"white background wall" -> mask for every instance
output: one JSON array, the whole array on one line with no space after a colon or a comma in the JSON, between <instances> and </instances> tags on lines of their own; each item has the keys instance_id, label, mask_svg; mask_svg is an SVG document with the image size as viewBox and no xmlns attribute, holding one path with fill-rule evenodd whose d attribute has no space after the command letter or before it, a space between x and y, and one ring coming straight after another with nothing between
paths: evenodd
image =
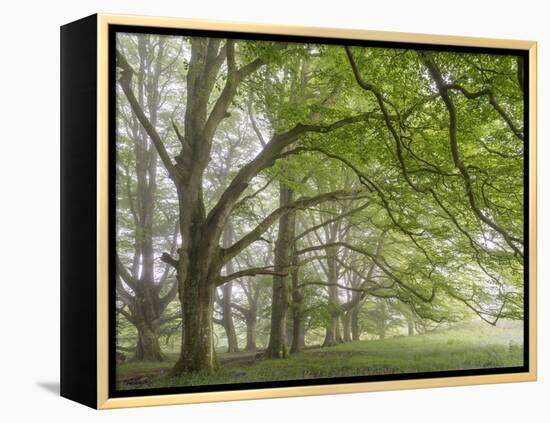
<instances>
[{"instance_id":1,"label":"white background wall","mask_svg":"<svg viewBox=\"0 0 550 423\"><path fill-rule=\"evenodd\" d=\"M235 0L193 0L45 1L7 0L2 3L0 50L0 259L0 419L6 422L27 421L86 421L179 422L297 422L369 421L374 422L545 422L550 421L550 390L548 358L550 299L546 283L549 270L549 225L544 217L549 211L548 198L543 187L548 184L549 172L543 165L550 157L547 141L550 100L546 77L550 71L550 49L549 13L544 10L545 1L498 1L462 0L454 2L410 0L361 1L341 0L328 2L288 0L257 1ZM57 396L59 340L59 31L59 25L96 12L126 13L286 24L524 39L539 41L539 217L539 382L531 383L342 395L95 412Z\"/></svg>"}]
</instances>

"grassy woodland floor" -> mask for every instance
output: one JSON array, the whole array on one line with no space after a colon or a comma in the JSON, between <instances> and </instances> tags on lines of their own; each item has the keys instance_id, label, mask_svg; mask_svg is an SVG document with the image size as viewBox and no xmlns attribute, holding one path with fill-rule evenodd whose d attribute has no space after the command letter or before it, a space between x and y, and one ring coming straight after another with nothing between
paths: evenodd
<instances>
[{"instance_id":1,"label":"grassy woodland floor","mask_svg":"<svg viewBox=\"0 0 550 423\"><path fill-rule=\"evenodd\" d=\"M213 374L199 374L177 378L169 378L169 371L177 358L177 354L168 355L169 360L163 363L132 362L118 366L118 389L132 389L271 381L346 376L389 374L521 366L523 362L523 340L522 323L510 323L494 328L487 325L475 324L466 324L422 335L397 337L381 340L367 340L343 344L334 347L309 349L284 360L268 360L256 359L256 354L243 352L230 354L224 353L219 354L221 369Z\"/></svg>"}]
</instances>

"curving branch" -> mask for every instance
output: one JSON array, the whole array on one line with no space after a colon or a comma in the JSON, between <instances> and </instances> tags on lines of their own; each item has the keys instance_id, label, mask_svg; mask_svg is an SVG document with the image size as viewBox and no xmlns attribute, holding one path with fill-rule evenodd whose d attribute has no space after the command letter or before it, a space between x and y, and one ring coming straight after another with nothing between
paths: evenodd
<instances>
[{"instance_id":1,"label":"curving branch","mask_svg":"<svg viewBox=\"0 0 550 423\"><path fill-rule=\"evenodd\" d=\"M117 273L121 276L122 280L134 291L136 291L138 286L138 281L133 277L131 275L124 265L122 263L118 254L118 252L115 252L115 256Z\"/></svg>"},{"instance_id":2,"label":"curving branch","mask_svg":"<svg viewBox=\"0 0 550 423\"><path fill-rule=\"evenodd\" d=\"M121 75L119 78L119 83L128 100L133 111L142 126L152 141L171 179L176 180L178 177L173 163L160 136L145 114L136 97L131 86L134 73L134 71L120 51L117 49L116 54L117 65L122 71Z\"/></svg>"},{"instance_id":3,"label":"curving branch","mask_svg":"<svg viewBox=\"0 0 550 423\"><path fill-rule=\"evenodd\" d=\"M307 229L295 237L296 242L304 237L309 233L338 221L342 219L357 213L363 210L368 207L369 203L367 202L356 208L350 210L342 214L336 216L328 220L321 222L321 223Z\"/></svg>"},{"instance_id":4,"label":"curving branch","mask_svg":"<svg viewBox=\"0 0 550 423\"><path fill-rule=\"evenodd\" d=\"M284 277L288 276L288 272L278 272L273 270L269 270L274 266L267 266L263 267L251 268L239 271L225 276L221 276L218 280L216 285L219 286L224 284L235 279L247 276L252 277L259 275L272 275Z\"/></svg>"},{"instance_id":5,"label":"curving branch","mask_svg":"<svg viewBox=\"0 0 550 423\"><path fill-rule=\"evenodd\" d=\"M392 270L387 262L381 258L375 253L371 253L361 248L345 242L334 242L325 244L309 247L296 251L296 255L300 255L330 247L342 247L366 256L369 257L376 266L391 279L397 283L403 289L411 293L425 303L432 303L436 295L437 287L436 283L433 285L431 295L427 296L419 292L400 279Z\"/></svg>"},{"instance_id":6,"label":"curving branch","mask_svg":"<svg viewBox=\"0 0 550 423\"><path fill-rule=\"evenodd\" d=\"M466 189L469 203L476 216L483 222L502 235L506 242L518 256L523 257L523 253L513 242L523 245L523 240L512 236L488 217L482 213L478 206L474 195L470 176L466 167L460 160L458 155L457 128L457 114L455 106L448 94L449 85L445 84L439 70L431 58L423 53L422 57L436 83L440 95L444 100L450 115L450 130L451 148L453 156L453 161L465 181ZM381 111L384 116L386 125L395 141L397 155L404 178L408 185L419 193L430 194L446 214L450 216L453 223L467 237L477 253L479 245L459 224L457 220L444 205L432 186L420 187L411 180L405 162L402 151L402 139L395 127L385 105L385 100L379 90L373 85L365 81L360 74L350 48L346 46L345 49L356 80L359 86L365 90L371 92L375 95ZM424 249L411 236L411 240L425 253ZM429 255L425 254L430 261Z\"/></svg>"},{"instance_id":7,"label":"curving branch","mask_svg":"<svg viewBox=\"0 0 550 423\"><path fill-rule=\"evenodd\" d=\"M470 206L477 218L500 234L506 242L518 256L523 257L523 252L514 244L517 243L523 245L523 240L511 235L503 228L484 214L480 209L474 194L472 181L467 167L462 161L460 157L458 145L458 127L457 129L458 115L457 110L455 105L449 94L449 85L446 84L437 65L429 55L423 53L422 57L427 68L432 78L435 82L439 93L447 109L449 116L449 140L453 162L460 172L464 181L466 192Z\"/></svg>"},{"instance_id":8,"label":"curving branch","mask_svg":"<svg viewBox=\"0 0 550 423\"><path fill-rule=\"evenodd\" d=\"M249 97L248 108L248 116L252 127L262 147L266 147L266 142L260 130L254 117L252 105L253 104L252 100L252 96Z\"/></svg>"},{"instance_id":9,"label":"curving branch","mask_svg":"<svg viewBox=\"0 0 550 423\"><path fill-rule=\"evenodd\" d=\"M213 207L208 215L206 225L213 231L221 232L226 220L235 206L241 194L245 191L253 177L255 177L260 171L273 165L283 149L297 140L303 135L309 132L320 133L328 133L349 125L360 122L364 122L368 119L369 113L364 113L353 116L336 121L328 125L314 125L298 124L288 131L274 136L270 140L258 155L239 170L236 175L222 194L217 204Z\"/></svg>"},{"instance_id":10,"label":"curving branch","mask_svg":"<svg viewBox=\"0 0 550 423\"><path fill-rule=\"evenodd\" d=\"M120 274L117 274L116 281L116 292L120 299L123 303L130 307L133 303L135 299L124 287L121 280Z\"/></svg>"},{"instance_id":11,"label":"curving branch","mask_svg":"<svg viewBox=\"0 0 550 423\"><path fill-rule=\"evenodd\" d=\"M326 193L311 197L303 197L277 209L270 214L251 231L238 241L231 246L222 250L221 256L224 263L230 260L251 244L261 239L262 234L282 216L292 211L303 209L307 207L319 204L326 201L332 201L346 199L353 199L364 191L358 190L341 190L332 192Z\"/></svg>"},{"instance_id":12,"label":"curving branch","mask_svg":"<svg viewBox=\"0 0 550 423\"><path fill-rule=\"evenodd\" d=\"M523 131L521 130L514 124L512 119L497 102L493 89L489 87L484 88L476 92L471 92L461 85L456 83L446 85L447 89L452 90L456 90L460 92L469 99L475 99L486 96L489 102L496 112L500 115L517 138L523 141L524 137Z\"/></svg>"},{"instance_id":13,"label":"curving branch","mask_svg":"<svg viewBox=\"0 0 550 423\"><path fill-rule=\"evenodd\" d=\"M123 308L117 308L116 311L124 316L131 324L135 325L136 323L134 317Z\"/></svg>"},{"instance_id":14,"label":"curving branch","mask_svg":"<svg viewBox=\"0 0 550 423\"><path fill-rule=\"evenodd\" d=\"M179 260L174 259L169 253L165 252L163 252L160 258L160 260L169 265L173 267L177 270L179 269Z\"/></svg>"}]
</instances>

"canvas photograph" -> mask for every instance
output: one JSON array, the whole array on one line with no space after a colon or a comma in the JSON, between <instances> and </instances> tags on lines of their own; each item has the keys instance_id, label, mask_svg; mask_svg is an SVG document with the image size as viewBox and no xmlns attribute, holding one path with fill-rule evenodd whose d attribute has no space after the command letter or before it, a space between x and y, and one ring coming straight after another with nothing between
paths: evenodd
<instances>
[{"instance_id":1,"label":"canvas photograph","mask_svg":"<svg viewBox=\"0 0 550 423\"><path fill-rule=\"evenodd\" d=\"M110 202L109 369L110 396L298 386L521 372L528 368L528 99L528 61L525 51L515 50L175 29L120 26L110 30Z\"/></svg>"}]
</instances>

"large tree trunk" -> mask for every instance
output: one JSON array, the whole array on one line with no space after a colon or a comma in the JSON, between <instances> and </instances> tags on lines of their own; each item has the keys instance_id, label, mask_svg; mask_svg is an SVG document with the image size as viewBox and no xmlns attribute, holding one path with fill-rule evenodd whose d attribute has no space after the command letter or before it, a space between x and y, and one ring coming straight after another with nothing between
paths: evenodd
<instances>
[{"instance_id":1,"label":"large tree trunk","mask_svg":"<svg viewBox=\"0 0 550 423\"><path fill-rule=\"evenodd\" d=\"M264 356L271 358L284 358L288 355L287 336L287 313L290 303L290 295L289 276L273 275L273 293L270 336L268 346ZM293 211L282 216L279 221L279 228L278 237L276 241L274 259L274 271L281 273L288 272L292 259L293 252L291 246L295 235L294 231L295 215ZM292 201L292 190L281 183L280 188L280 207L284 206L288 204Z\"/></svg>"},{"instance_id":2,"label":"large tree trunk","mask_svg":"<svg viewBox=\"0 0 550 423\"><path fill-rule=\"evenodd\" d=\"M215 285L207 280L198 278L190 271L190 276L185 280L183 293L180 297L183 314L182 337L183 338L180 356L173 370L174 375L180 375L186 373L202 371L214 371L218 366L213 341L213 323L212 319L215 293Z\"/></svg>"},{"instance_id":3,"label":"large tree trunk","mask_svg":"<svg viewBox=\"0 0 550 423\"><path fill-rule=\"evenodd\" d=\"M218 367L213 341L213 316L216 285L223 266L219 257L219 238L215 240L206 237L204 205L202 201L202 189L198 175L194 175L187 180L187 185L178 187L181 235L183 240L182 247L179 251L178 271L179 297L182 308L182 341L180 357L173 370L174 375L202 371L212 371Z\"/></svg>"},{"instance_id":4,"label":"large tree trunk","mask_svg":"<svg viewBox=\"0 0 550 423\"><path fill-rule=\"evenodd\" d=\"M157 331L145 323L143 325L138 323L137 327L138 333L134 360L143 361L164 361L165 358L161 350Z\"/></svg>"}]
</instances>

